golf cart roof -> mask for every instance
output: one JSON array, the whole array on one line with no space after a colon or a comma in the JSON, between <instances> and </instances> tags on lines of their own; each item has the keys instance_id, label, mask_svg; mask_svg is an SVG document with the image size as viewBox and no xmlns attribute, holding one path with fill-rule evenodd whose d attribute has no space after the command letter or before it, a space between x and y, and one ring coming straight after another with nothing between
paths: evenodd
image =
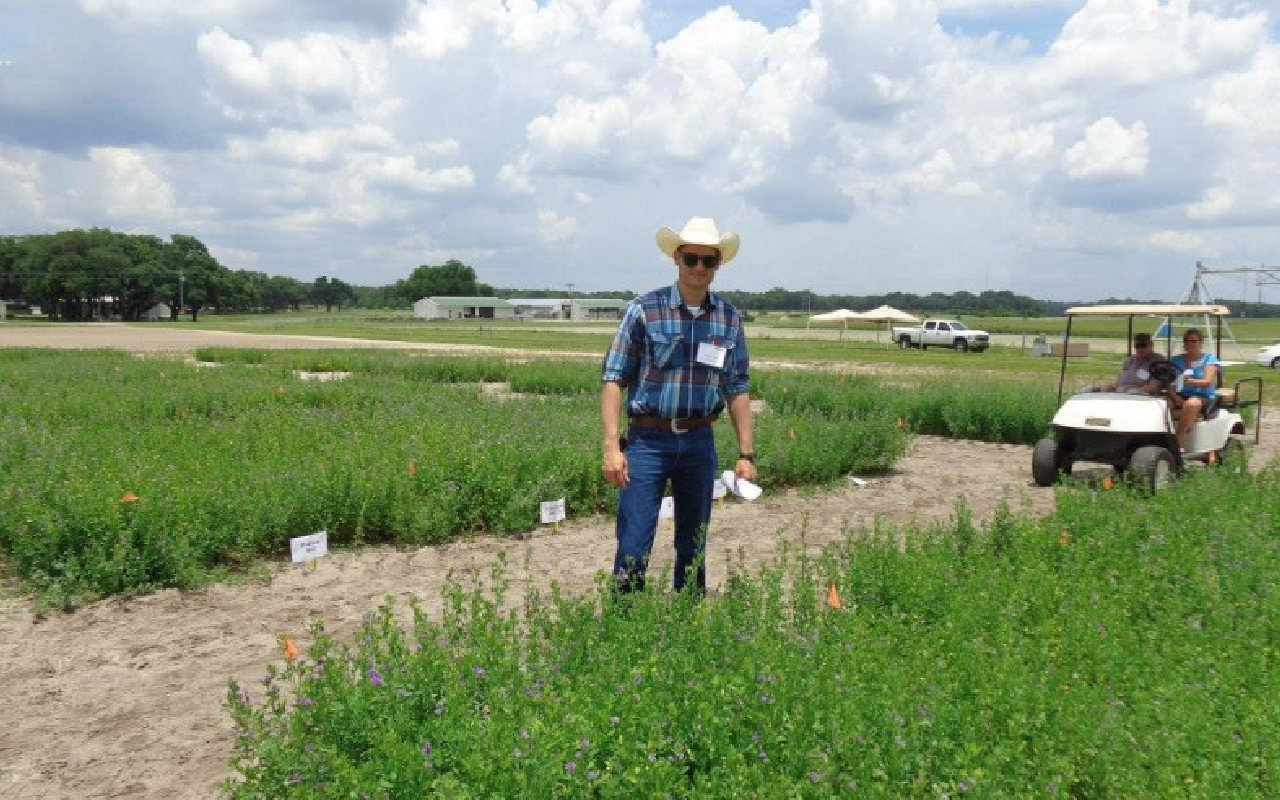
<instances>
[{"instance_id":1,"label":"golf cart roof","mask_svg":"<svg viewBox=\"0 0 1280 800\"><path fill-rule=\"evenodd\" d=\"M1128 304L1120 305L1080 306L1067 309L1065 313L1068 316L1090 316L1191 315L1230 316L1230 311L1226 306L1214 304L1207 305L1199 304Z\"/></svg>"}]
</instances>

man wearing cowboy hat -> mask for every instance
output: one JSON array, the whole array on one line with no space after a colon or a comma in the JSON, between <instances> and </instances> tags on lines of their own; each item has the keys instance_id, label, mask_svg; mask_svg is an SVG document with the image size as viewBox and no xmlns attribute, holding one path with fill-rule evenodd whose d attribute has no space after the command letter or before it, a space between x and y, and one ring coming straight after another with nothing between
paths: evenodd
<instances>
[{"instance_id":1,"label":"man wearing cowboy hat","mask_svg":"<svg viewBox=\"0 0 1280 800\"><path fill-rule=\"evenodd\" d=\"M666 482L670 479L675 506L675 589L683 589L692 570L698 592L705 592L705 535L711 512L713 486L718 467L712 423L727 409L740 447L734 471L738 478L757 480L749 390L749 363L742 318L734 306L708 290L719 268L737 256L740 240L735 232L720 233L712 218L692 218L679 233L664 227L655 234L659 249L674 261L677 271L676 283L638 297L631 303L605 356L602 372L603 471L608 481L620 489L616 529L617 547L613 570L620 591L642 590ZM624 387L628 425L625 437L619 437Z\"/></svg>"}]
</instances>

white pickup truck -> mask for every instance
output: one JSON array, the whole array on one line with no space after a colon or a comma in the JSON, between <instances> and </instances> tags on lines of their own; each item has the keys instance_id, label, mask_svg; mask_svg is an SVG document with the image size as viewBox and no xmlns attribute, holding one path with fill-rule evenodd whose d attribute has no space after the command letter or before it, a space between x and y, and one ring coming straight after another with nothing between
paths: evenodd
<instances>
[{"instance_id":1,"label":"white pickup truck","mask_svg":"<svg viewBox=\"0 0 1280 800\"><path fill-rule=\"evenodd\" d=\"M948 319L927 319L919 327L892 327L892 339L902 348L918 347L926 350L930 345L951 348L957 351L969 351L982 352L990 346L990 335L985 331L970 329L960 321Z\"/></svg>"}]
</instances>

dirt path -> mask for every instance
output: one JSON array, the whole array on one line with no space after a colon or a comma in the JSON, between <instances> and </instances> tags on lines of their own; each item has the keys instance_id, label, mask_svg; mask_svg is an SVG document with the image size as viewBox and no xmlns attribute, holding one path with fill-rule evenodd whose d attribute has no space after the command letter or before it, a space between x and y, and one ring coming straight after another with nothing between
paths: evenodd
<instances>
[{"instance_id":1,"label":"dirt path","mask_svg":"<svg viewBox=\"0 0 1280 800\"><path fill-rule=\"evenodd\" d=\"M318 617L337 635L347 636L383 598L417 596L438 616L440 591L450 571L487 570L505 552L514 598L526 587L548 588L553 581L572 591L587 591L612 558L612 520L595 518L566 523L560 532L540 531L525 541L489 536L446 546L404 551L382 548L336 553L322 560L315 572L278 564L267 578L217 585L193 592L166 591L140 598L107 600L68 614L37 618L26 599L9 594L0 599L0 675L5 676L0 713L0 798L164 798L217 798L221 781L230 776L231 725L221 706L228 678L255 687L267 664L278 657L276 633L287 630L305 647L307 622ZM812 548L841 539L848 528L950 521L961 496L979 521L986 521L1001 503L1036 515L1053 509L1053 492L1030 485L1030 448L918 436L894 475L819 492L789 492L748 504L734 501L715 511L709 545L709 583L719 585L740 557L749 565L771 558L780 540L804 537ZM181 350L207 343L212 333L190 331L163 334L188 338L157 341L122 326L115 346L146 350ZM662 529L653 569L670 570L670 532ZM1280 427L1268 421L1265 446L1254 458L1274 459ZM282 335L268 342L246 340L243 346L312 346ZM94 326L92 347L104 346L100 326ZM10 331L0 332L0 346L14 346ZM73 337L47 346L76 347ZM405 347L405 343L374 342L373 346ZM964 473L964 482L941 477Z\"/></svg>"}]
</instances>

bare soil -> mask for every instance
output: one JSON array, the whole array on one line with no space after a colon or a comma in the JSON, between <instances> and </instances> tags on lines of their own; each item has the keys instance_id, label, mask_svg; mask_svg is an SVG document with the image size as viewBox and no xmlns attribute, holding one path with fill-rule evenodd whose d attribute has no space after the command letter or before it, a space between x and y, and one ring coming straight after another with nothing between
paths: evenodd
<instances>
[{"instance_id":1,"label":"bare soil","mask_svg":"<svg viewBox=\"0 0 1280 800\"><path fill-rule=\"evenodd\" d=\"M231 724L221 705L229 678L254 688L267 664L280 658L276 635L286 631L304 648L308 621L319 618L338 636L347 637L384 598L418 596L431 614L438 615L440 590L450 575L485 574L503 553L514 598L528 587L590 591L613 557L612 519L592 517L537 531L525 540L484 536L444 546L407 550L372 548L330 554L313 570L286 564L269 565L266 574L189 592L170 590L136 598L104 600L67 614L37 615L29 599L11 591L0 597L0 721L0 798L214 798L230 773ZM1053 510L1053 492L1030 483L1030 448L919 436L893 474L817 491L788 491L749 503L729 500L714 512L709 547L709 583L719 587L730 570L750 569L772 558L782 540L801 540L812 550L880 522L896 527L950 522L961 499L979 522L986 522L1002 503L1019 512L1042 514ZM0 329L0 346L111 347L142 351L184 351L214 343L251 347L414 347L451 350L459 347L316 338L94 326ZM1280 427L1268 421L1253 463L1274 459ZM652 570L670 570L670 528L662 528Z\"/></svg>"}]
</instances>

